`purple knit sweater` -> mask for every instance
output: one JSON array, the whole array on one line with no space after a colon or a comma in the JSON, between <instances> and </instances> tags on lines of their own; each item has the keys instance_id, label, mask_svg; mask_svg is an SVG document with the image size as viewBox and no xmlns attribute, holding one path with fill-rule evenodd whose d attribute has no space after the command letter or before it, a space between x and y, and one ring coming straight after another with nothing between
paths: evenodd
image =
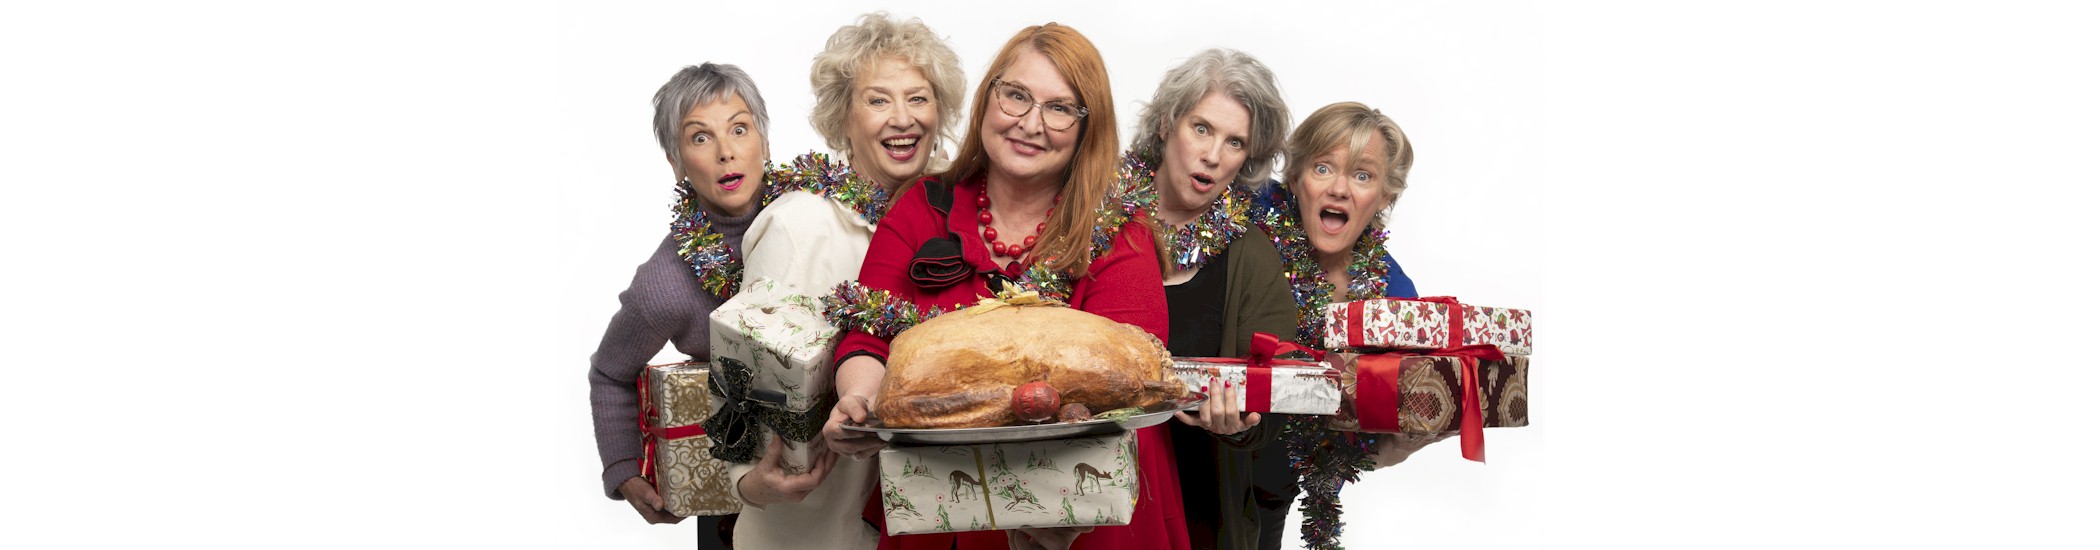
<instances>
[{"instance_id":1,"label":"purple knit sweater","mask_svg":"<svg viewBox=\"0 0 2100 550\"><path fill-rule=\"evenodd\" d=\"M616 488L627 479L640 475L641 432L637 422L639 399L635 381L649 361L670 341L680 352L702 361L710 360L708 316L724 301L702 290L690 264L678 256L676 244L668 235L649 259L638 267L629 288L618 296L622 307L612 318L596 352L592 355L589 377L594 430L603 467L602 480L608 498L622 499ZM757 216L757 208L751 214L735 218L713 219L712 228L725 237L724 241L740 256L744 231Z\"/></svg>"}]
</instances>

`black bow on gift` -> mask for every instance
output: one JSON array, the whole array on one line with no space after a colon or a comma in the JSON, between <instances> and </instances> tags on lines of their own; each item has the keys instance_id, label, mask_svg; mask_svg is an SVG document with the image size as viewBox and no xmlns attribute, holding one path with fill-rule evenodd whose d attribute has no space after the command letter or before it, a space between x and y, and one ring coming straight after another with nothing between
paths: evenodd
<instances>
[{"instance_id":1,"label":"black bow on gift","mask_svg":"<svg viewBox=\"0 0 2100 550\"><path fill-rule=\"evenodd\" d=\"M718 459L740 463L753 461L759 453L757 434L762 426L771 429L780 436L796 442L809 442L821 427L836 399L835 394L828 393L807 411L795 412L786 410L786 395L778 391L752 388L754 370L740 360L727 357L715 357L715 368L710 369L710 392L725 404L701 423L713 443L710 453Z\"/></svg>"}]
</instances>

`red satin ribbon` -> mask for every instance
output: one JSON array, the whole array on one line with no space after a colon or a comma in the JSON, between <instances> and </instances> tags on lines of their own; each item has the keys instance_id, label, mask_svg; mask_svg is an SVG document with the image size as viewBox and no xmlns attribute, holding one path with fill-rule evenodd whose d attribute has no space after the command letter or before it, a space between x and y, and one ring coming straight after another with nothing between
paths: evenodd
<instances>
[{"instance_id":1,"label":"red satin ribbon","mask_svg":"<svg viewBox=\"0 0 2100 550\"><path fill-rule=\"evenodd\" d=\"M1480 361L1507 361L1506 357L1496 346L1485 344L1461 345L1464 325L1465 307L1454 296L1438 296L1421 298L1388 298L1443 304L1447 306L1448 331L1444 348L1436 350L1403 350L1362 356L1357 359L1357 413L1362 427L1369 431L1397 431L1399 357L1409 356L1453 357L1458 359L1461 387L1460 434L1462 455L1467 459L1484 462L1484 423L1477 373ZM1362 301L1354 301L1348 307L1348 331L1351 347L1362 347ZM1394 388L1390 394L1383 391L1364 392L1365 388Z\"/></svg>"},{"instance_id":2,"label":"red satin ribbon","mask_svg":"<svg viewBox=\"0 0 2100 550\"><path fill-rule=\"evenodd\" d=\"M656 442L657 438L674 440L706 435L704 427L698 424L661 428L651 426L649 420L657 414L647 384L648 374L646 368L637 379L636 383L641 403L641 414L637 417L642 433L643 454L639 463L643 479L652 487L656 487L656 479L653 469L653 464L657 455Z\"/></svg>"},{"instance_id":3,"label":"red satin ribbon","mask_svg":"<svg viewBox=\"0 0 2100 550\"><path fill-rule=\"evenodd\" d=\"M1285 366L1318 367L1316 363L1276 359L1276 354L1297 351L1306 353L1317 359L1324 359L1324 352L1294 342L1284 341L1271 333L1257 332L1252 335L1247 359L1223 358L1184 358L1183 361L1214 363L1225 365L1245 365L1246 380L1243 412L1268 412L1273 390L1272 366Z\"/></svg>"}]
</instances>

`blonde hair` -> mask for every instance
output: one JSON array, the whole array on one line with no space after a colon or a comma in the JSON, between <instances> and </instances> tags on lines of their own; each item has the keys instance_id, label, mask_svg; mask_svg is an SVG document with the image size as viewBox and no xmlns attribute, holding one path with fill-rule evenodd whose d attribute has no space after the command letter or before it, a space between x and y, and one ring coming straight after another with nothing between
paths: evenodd
<instances>
[{"instance_id":1,"label":"blonde hair","mask_svg":"<svg viewBox=\"0 0 2100 550\"><path fill-rule=\"evenodd\" d=\"M1352 155L1361 152L1373 134L1382 136L1387 146L1382 155L1387 167L1381 188L1386 206L1390 206L1406 188L1406 177L1412 166L1414 157L1410 142L1395 122L1375 109L1356 102L1343 102L1325 106L1308 116L1291 135L1285 146L1287 158L1285 177L1288 182L1295 182L1311 158L1345 144Z\"/></svg>"},{"instance_id":2,"label":"blonde hair","mask_svg":"<svg viewBox=\"0 0 2100 550\"><path fill-rule=\"evenodd\" d=\"M1053 22L1021 30L1000 50L976 89L967 133L954 166L939 176L942 182L952 186L987 172L991 162L982 143L982 124L989 105L991 81L1016 64L1023 54L1030 50L1044 54L1077 95L1075 99L1088 113L1075 128L1079 131L1076 150L1065 171L1059 201L1040 236L1037 253L1046 268L1083 276L1091 262L1091 249L1097 211L1116 177L1120 157L1118 131L1107 71L1097 48L1076 30ZM1113 232L1119 228L1102 228Z\"/></svg>"},{"instance_id":3,"label":"blonde hair","mask_svg":"<svg viewBox=\"0 0 2100 550\"><path fill-rule=\"evenodd\" d=\"M955 141L953 126L960 116L964 83L959 57L934 31L917 18L898 22L882 11L862 15L855 24L840 27L827 41L826 46L813 60L809 81L817 100L809 121L832 150L845 152L850 160L852 149L846 132L857 77L882 59L901 59L923 72L931 86L937 105L934 137L928 150L934 152L929 172L946 165L941 143Z\"/></svg>"}]
</instances>

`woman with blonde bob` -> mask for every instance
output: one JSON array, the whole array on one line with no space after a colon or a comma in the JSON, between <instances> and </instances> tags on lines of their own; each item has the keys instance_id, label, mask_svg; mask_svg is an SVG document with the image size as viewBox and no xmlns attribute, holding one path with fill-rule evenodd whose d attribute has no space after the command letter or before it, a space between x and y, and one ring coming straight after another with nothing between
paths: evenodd
<instances>
[{"instance_id":1,"label":"woman with blonde bob","mask_svg":"<svg viewBox=\"0 0 2100 550\"><path fill-rule=\"evenodd\" d=\"M1257 219L1270 234L1280 253L1300 310L1299 339L1310 343L1321 340L1326 304L1383 297L1415 297L1412 285L1389 285L1390 258L1385 250L1385 214L1407 187L1407 176L1414 163L1413 149L1405 134L1388 116L1360 103L1348 102L1327 105L1306 118L1286 141L1285 183L1268 189L1270 209ZM1386 434L1342 434L1324 429L1323 422L1313 416L1288 423L1284 436L1291 456L1309 457L1316 453L1337 452L1352 456L1368 455L1374 469L1397 464L1415 451L1444 437ZM1325 470L1297 481L1304 494L1306 510L1320 510L1337 503L1342 480L1355 472ZM1308 524L1320 519L1308 516Z\"/></svg>"},{"instance_id":2,"label":"woman with blonde bob","mask_svg":"<svg viewBox=\"0 0 2100 550\"><path fill-rule=\"evenodd\" d=\"M953 168L908 187L879 225L857 280L864 287L891 293L893 306L950 309L993 296L991 285L1012 282L1059 298L1074 307L1166 337L1166 318L1159 257L1142 215L1131 217L1119 208L1109 208L1108 191L1114 180L1118 153L1117 123L1106 68L1095 45L1072 28L1053 23L1023 29L1001 48L976 90L966 137ZM1138 431L1140 493L1129 525L1093 528L971 532L884 538L885 548L1005 548L1009 547L1187 548L1175 468L1163 425ZM871 459L883 441L843 429L845 423L865 423L879 390L895 326L870 326L852 326L836 352L839 401L823 431L833 451L859 459Z\"/></svg>"},{"instance_id":3,"label":"woman with blonde bob","mask_svg":"<svg viewBox=\"0 0 2100 550\"><path fill-rule=\"evenodd\" d=\"M836 31L813 61L809 79L818 101L809 121L833 150L844 152L846 163L812 152L768 172L768 182L786 190L766 207L744 234L745 284L766 278L806 295L822 295L859 272L870 241L891 200L904 187L933 168L943 141L953 141L953 125L960 115L964 85L959 57L919 19L897 21L882 13L870 13ZM781 445L774 445L754 464L731 464L732 489L746 503L735 526L735 539L740 547L875 548L879 534L859 517L876 481L873 461L811 460L811 471L791 474L781 463ZM813 456L832 454L819 441Z\"/></svg>"}]
</instances>

